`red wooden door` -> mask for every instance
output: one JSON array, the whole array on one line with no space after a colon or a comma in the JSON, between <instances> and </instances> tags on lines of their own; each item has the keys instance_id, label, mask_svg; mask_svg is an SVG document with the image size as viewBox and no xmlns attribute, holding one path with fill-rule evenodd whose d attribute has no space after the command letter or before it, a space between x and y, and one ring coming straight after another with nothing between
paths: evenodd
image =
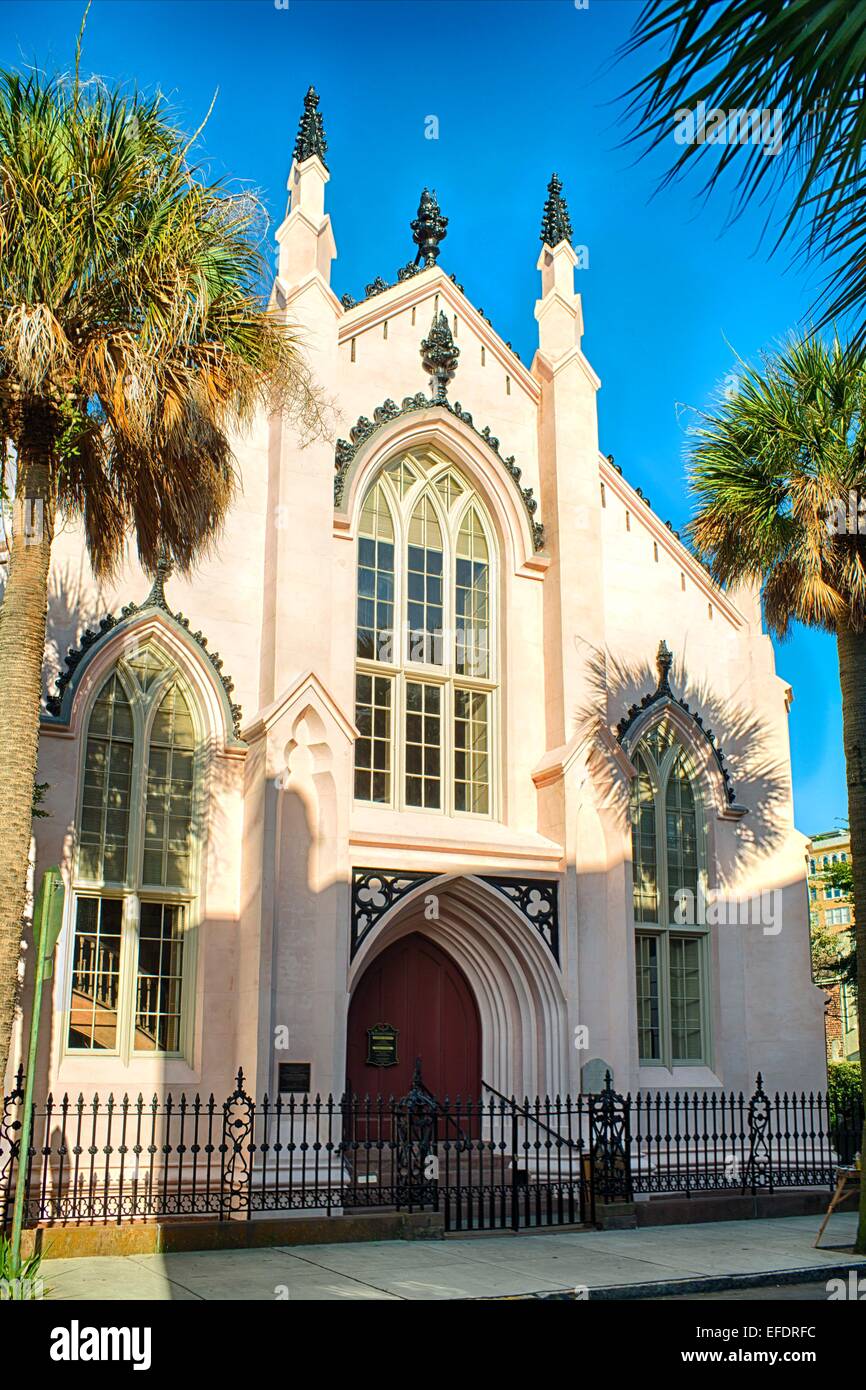
<instances>
[{"instance_id":1,"label":"red wooden door","mask_svg":"<svg viewBox=\"0 0 866 1390\"><path fill-rule=\"evenodd\" d=\"M459 968L442 949L421 934L414 933L398 940L370 964L354 991L349 1010L347 1054L347 1087L357 1095L405 1096L411 1085L415 1058L420 1056L424 1086L440 1101L445 1098L478 1101L481 1095L480 1030L478 1011L468 983ZM386 1024L397 1029L397 1064L386 1067L368 1064L368 1029Z\"/></svg>"}]
</instances>

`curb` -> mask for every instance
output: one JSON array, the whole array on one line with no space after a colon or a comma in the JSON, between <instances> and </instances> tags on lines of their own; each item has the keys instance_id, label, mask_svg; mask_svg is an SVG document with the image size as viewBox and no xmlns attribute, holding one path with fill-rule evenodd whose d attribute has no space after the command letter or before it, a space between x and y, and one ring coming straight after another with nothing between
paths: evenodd
<instances>
[{"instance_id":1,"label":"curb","mask_svg":"<svg viewBox=\"0 0 866 1390\"><path fill-rule=\"evenodd\" d=\"M852 1270L866 1270L866 1257L855 1257L850 1260L832 1264L771 1271L665 1280L625 1285L612 1285L589 1288L587 1298L568 1290L540 1291L526 1294L487 1296L469 1301L615 1301L663 1298L680 1295L713 1293L734 1290L803 1283L845 1277Z\"/></svg>"}]
</instances>

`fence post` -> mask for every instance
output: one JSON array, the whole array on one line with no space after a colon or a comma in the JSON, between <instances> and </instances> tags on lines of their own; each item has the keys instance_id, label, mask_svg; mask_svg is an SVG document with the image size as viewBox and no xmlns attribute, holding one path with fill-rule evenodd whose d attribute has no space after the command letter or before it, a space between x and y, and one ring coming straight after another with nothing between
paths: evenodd
<instances>
[{"instance_id":1,"label":"fence post","mask_svg":"<svg viewBox=\"0 0 866 1390\"><path fill-rule=\"evenodd\" d=\"M633 1200L630 1160L631 1133L630 1126L630 1113L631 1097L626 1098L613 1090L611 1072L607 1071L603 1091L589 1097L591 1172L593 1188L608 1202L616 1200L629 1201Z\"/></svg>"},{"instance_id":2,"label":"fence post","mask_svg":"<svg viewBox=\"0 0 866 1390\"><path fill-rule=\"evenodd\" d=\"M223 1104L223 1129L221 1146L220 1220L230 1219L232 1215L245 1210L249 1219L252 1199L252 1171L255 1142L254 1126L255 1120L255 1103L245 1090L243 1070L239 1068L236 1089Z\"/></svg>"},{"instance_id":3,"label":"fence post","mask_svg":"<svg viewBox=\"0 0 866 1390\"><path fill-rule=\"evenodd\" d=\"M0 1114L0 1188L3 1198L2 1225L6 1223L15 1188L20 1176L20 1138L13 1137L20 1134L22 1126L19 1112L24 1096L24 1072L22 1064L18 1070L12 1092L3 1098L2 1116ZM7 1150L4 1158L3 1149Z\"/></svg>"},{"instance_id":4,"label":"fence post","mask_svg":"<svg viewBox=\"0 0 866 1390\"><path fill-rule=\"evenodd\" d=\"M394 1114L394 1128L392 1132L392 1142L396 1160L397 1206L399 1210L407 1198L409 1213L415 1206L424 1211L429 1198L433 1204L432 1181L427 1175L427 1160L433 1151L437 1140L436 1124L437 1102L423 1084L420 1058L416 1058L410 1091L398 1102Z\"/></svg>"},{"instance_id":5,"label":"fence post","mask_svg":"<svg viewBox=\"0 0 866 1390\"><path fill-rule=\"evenodd\" d=\"M516 1233L519 1229L519 1199L518 1176L518 1158L519 1132L516 1101L512 1097L511 1114L511 1227Z\"/></svg>"},{"instance_id":6,"label":"fence post","mask_svg":"<svg viewBox=\"0 0 866 1390\"><path fill-rule=\"evenodd\" d=\"M773 1190L770 1142L770 1102L763 1088L763 1075L759 1072L757 1076L756 1089L749 1102L748 1111L749 1145L749 1153L744 1180L743 1191L749 1186L754 1197L759 1187L767 1186L769 1191ZM762 1170L766 1175L766 1182L759 1181L759 1175Z\"/></svg>"}]
</instances>

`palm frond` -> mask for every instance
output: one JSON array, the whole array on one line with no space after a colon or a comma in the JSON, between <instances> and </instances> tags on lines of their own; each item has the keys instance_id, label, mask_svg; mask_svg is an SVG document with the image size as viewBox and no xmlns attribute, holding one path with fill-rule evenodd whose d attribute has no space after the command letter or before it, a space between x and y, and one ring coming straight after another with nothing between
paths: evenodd
<instances>
[{"instance_id":1,"label":"palm frond","mask_svg":"<svg viewBox=\"0 0 866 1390\"><path fill-rule=\"evenodd\" d=\"M863 341L866 330L866 216L864 209L866 132L866 7L855 0L670 0L647 0L621 56L662 48L666 55L626 92L630 139L652 149L673 138L678 114L697 111L699 103L728 113L779 112L782 139L778 145L767 140L683 143L669 165L662 187L694 167L707 171L701 192L707 198L730 171L737 175L732 217L758 198L772 211L780 209L775 244L776 249L796 224L801 230L800 255L839 259L842 267L826 280L818 329L856 310L855 337Z\"/></svg>"},{"instance_id":2,"label":"palm frond","mask_svg":"<svg viewBox=\"0 0 866 1390\"><path fill-rule=\"evenodd\" d=\"M263 407L317 422L322 409L296 332L263 305L259 293L266 269L250 229L262 212L256 199L207 181L190 161L190 142L170 123L163 100L80 80L0 71L0 353L4 422L14 440L24 439L27 411L50 409L59 426L71 401L85 420L74 456L55 450L57 500L65 513L82 515L95 571L104 577L120 560L128 533L134 529L143 565L152 568L165 544L180 568L188 568L218 530L233 496L235 477L229 435Z\"/></svg>"},{"instance_id":3,"label":"palm frond","mask_svg":"<svg viewBox=\"0 0 866 1390\"><path fill-rule=\"evenodd\" d=\"M827 344L815 336L790 342L759 366L744 364L737 389L720 401L695 430L689 458L690 488L697 504L688 533L716 579L725 584L760 582L767 626L783 637L794 620L834 632L839 624L861 629L866 623L866 536L838 532L833 524L839 500L864 483L866 355L859 345L844 347L837 341Z\"/></svg>"}]
</instances>

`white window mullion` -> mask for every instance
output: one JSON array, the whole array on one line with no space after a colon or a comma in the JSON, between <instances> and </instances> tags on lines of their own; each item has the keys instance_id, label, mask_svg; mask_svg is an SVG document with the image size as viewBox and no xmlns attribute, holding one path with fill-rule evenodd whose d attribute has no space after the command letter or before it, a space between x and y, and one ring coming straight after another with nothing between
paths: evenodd
<instances>
[{"instance_id":1,"label":"white window mullion","mask_svg":"<svg viewBox=\"0 0 866 1390\"><path fill-rule=\"evenodd\" d=\"M147 778L147 703L137 691L133 702L132 717L135 724L135 744L132 755L132 806L129 818L129 850L126 859L126 881L131 889L142 882L142 859L145 852L145 825ZM124 939L121 946L121 975L118 1028L118 1042L122 1058L127 1064L132 1055L133 1039L135 1035L135 979L138 948L139 899L137 892L129 892L124 901Z\"/></svg>"},{"instance_id":2,"label":"white window mullion","mask_svg":"<svg viewBox=\"0 0 866 1390\"><path fill-rule=\"evenodd\" d=\"M391 804L399 810L405 809L405 769L403 728L405 721L405 687L406 677L405 672L399 672L394 679L394 694L392 718L392 765L394 769L394 786L392 790Z\"/></svg>"},{"instance_id":3,"label":"white window mullion","mask_svg":"<svg viewBox=\"0 0 866 1390\"><path fill-rule=\"evenodd\" d=\"M659 980L661 1057L664 1065L670 1069L672 1065L672 1043L668 903L668 862L667 839L666 794L669 760L663 760L658 772L656 795L656 860L657 910L659 930Z\"/></svg>"},{"instance_id":4,"label":"white window mullion","mask_svg":"<svg viewBox=\"0 0 866 1390\"><path fill-rule=\"evenodd\" d=\"M197 904L191 900L184 913L182 968L183 984L181 998L180 1047L182 1054L189 1056L192 1052L194 1016L193 1002L196 992L195 987L198 965L198 921Z\"/></svg>"},{"instance_id":5,"label":"white window mullion","mask_svg":"<svg viewBox=\"0 0 866 1390\"><path fill-rule=\"evenodd\" d=\"M443 780L443 804L447 815L453 815L455 811L454 756L454 682L449 680L443 694L442 772Z\"/></svg>"},{"instance_id":6,"label":"white window mullion","mask_svg":"<svg viewBox=\"0 0 866 1390\"><path fill-rule=\"evenodd\" d=\"M128 1063L133 1052L134 1029L135 985L138 939L139 900L136 894L128 894L124 901L119 990L118 995L118 1050L124 1062Z\"/></svg>"},{"instance_id":7,"label":"white window mullion","mask_svg":"<svg viewBox=\"0 0 866 1390\"><path fill-rule=\"evenodd\" d=\"M129 822L127 877L127 885L132 892L141 880L145 816L146 812L146 763L148 722L146 705L137 694L133 700L134 744L132 767L132 800Z\"/></svg>"},{"instance_id":8,"label":"white window mullion","mask_svg":"<svg viewBox=\"0 0 866 1390\"><path fill-rule=\"evenodd\" d=\"M671 1016L669 935L666 931L659 931L659 1002L660 1024L660 1051L662 1064L668 1069L672 1069L672 1039Z\"/></svg>"},{"instance_id":9,"label":"white window mullion","mask_svg":"<svg viewBox=\"0 0 866 1390\"><path fill-rule=\"evenodd\" d=\"M404 809L405 797L402 734L405 705L405 677L403 673L408 663L409 636L408 631L407 596L408 531L403 509L401 505L396 512L395 537L395 624L397 631L395 659L401 669L394 679L394 709L392 715L392 763L395 778L390 804L400 810ZM401 488L401 503L404 493Z\"/></svg>"}]
</instances>

